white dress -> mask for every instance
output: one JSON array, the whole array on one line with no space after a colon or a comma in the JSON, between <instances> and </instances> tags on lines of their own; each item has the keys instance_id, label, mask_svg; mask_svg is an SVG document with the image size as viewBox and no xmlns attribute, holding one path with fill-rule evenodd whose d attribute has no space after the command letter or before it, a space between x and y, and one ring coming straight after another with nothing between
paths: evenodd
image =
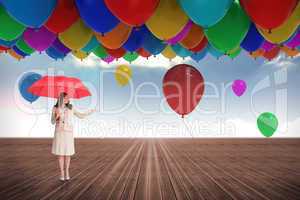
<instances>
[{"instance_id":1,"label":"white dress","mask_svg":"<svg viewBox=\"0 0 300 200\"><path fill-rule=\"evenodd\" d=\"M79 118L83 118L93 112L92 110L85 113L77 112L74 108L70 109L64 106L65 107L59 108L53 107L51 119L52 124L55 124L55 129L54 136L52 144L52 154L59 155L70 156L74 154L75 154L74 140L73 131L73 117L74 115L78 117ZM57 121L56 122L55 115L56 112L58 112L60 116L59 120Z\"/></svg>"}]
</instances>

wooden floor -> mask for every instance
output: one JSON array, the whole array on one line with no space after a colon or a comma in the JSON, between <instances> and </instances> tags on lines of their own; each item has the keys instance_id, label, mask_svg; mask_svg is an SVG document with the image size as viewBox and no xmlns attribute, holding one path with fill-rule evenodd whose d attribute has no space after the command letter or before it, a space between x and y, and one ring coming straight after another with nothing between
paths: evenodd
<instances>
[{"instance_id":1,"label":"wooden floor","mask_svg":"<svg viewBox=\"0 0 300 200\"><path fill-rule=\"evenodd\" d=\"M280 199L293 200L300 199L300 139L182 139L76 139L76 153L71 162L71 180L67 182L62 182L57 179L59 174L56 158L50 153L51 145L51 139L0 139L0 199L20 199L24 200L31 199L118 199L156 200L163 199L244 199Z\"/></svg>"}]
</instances>

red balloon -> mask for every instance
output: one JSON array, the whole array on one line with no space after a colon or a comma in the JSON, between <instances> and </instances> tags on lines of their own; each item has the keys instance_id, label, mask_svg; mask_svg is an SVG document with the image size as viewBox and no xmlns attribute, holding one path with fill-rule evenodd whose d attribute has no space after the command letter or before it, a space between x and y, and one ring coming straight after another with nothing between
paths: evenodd
<instances>
[{"instance_id":1,"label":"red balloon","mask_svg":"<svg viewBox=\"0 0 300 200\"><path fill-rule=\"evenodd\" d=\"M116 49L109 49L104 47L107 53L113 57L115 58L119 58L123 57L126 53L126 50L122 48Z\"/></svg>"},{"instance_id":2,"label":"red balloon","mask_svg":"<svg viewBox=\"0 0 300 200\"><path fill-rule=\"evenodd\" d=\"M265 51L263 55L264 57L270 61L271 60L278 56L278 55L280 51L280 47L277 46L275 47L271 50L269 51Z\"/></svg>"},{"instance_id":3,"label":"red balloon","mask_svg":"<svg viewBox=\"0 0 300 200\"><path fill-rule=\"evenodd\" d=\"M190 65L184 64L180 64L175 66L168 70L163 79L163 92L168 103L171 108L176 112L184 117L184 115L188 114L193 111L200 101L203 95L205 87L204 83L204 79L200 72L194 67Z\"/></svg>"},{"instance_id":4,"label":"red balloon","mask_svg":"<svg viewBox=\"0 0 300 200\"><path fill-rule=\"evenodd\" d=\"M240 2L242 6L250 17L254 23L262 28L270 30L280 26L280 25L284 23L286 19L290 16L296 6L298 1L296 0L240 0Z\"/></svg>"},{"instance_id":5,"label":"red balloon","mask_svg":"<svg viewBox=\"0 0 300 200\"><path fill-rule=\"evenodd\" d=\"M65 31L66 30L74 23L79 19L79 14L77 8L75 4L75 0L58 0L57 6L56 7L51 16L46 23L45 26L47 29L54 33L60 33Z\"/></svg>"},{"instance_id":6,"label":"red balloon","mask_svg":"<svg viewBox=\"0 0 300 200\"><path fill-rule=\"evenodd\" d=\"M131 26L139 26L144 24L150 17L154 12L158 5L159 1L160 0L104 0L105 3L109 10L122 22Z\"/></svg>"},{"instance_id":7,"label":"red balloon","mask_svg":"<svg viewBox=\"0 0 300 200\"><path fill-rule=\"evenodd\" d=\"M0 49L1 51L5 51L11 48L5 47L0 45Z\"/></svg>"},{"instance_id":8,"label":"red balloon","mask_svg":"<svg viewBox=\"0 0 300 200\"><path fill-rule=\"evenodd\" d=\"M206 37L204 37L199 44L195 47L191 49L188 49L191 51L195 53L202 51L207 45L208 41Z\"/></svg>"},{"instance_id":9,"label":"red balloon","mask_svg":"<svg viewBox=\"0 0 300 200\"><path fill-rule=\"evenodd\" d=\"M136 51L139 55L143 57L148 58L152 55L151 54L143 48L141 48Z\"/></svg>"}]
</instances>

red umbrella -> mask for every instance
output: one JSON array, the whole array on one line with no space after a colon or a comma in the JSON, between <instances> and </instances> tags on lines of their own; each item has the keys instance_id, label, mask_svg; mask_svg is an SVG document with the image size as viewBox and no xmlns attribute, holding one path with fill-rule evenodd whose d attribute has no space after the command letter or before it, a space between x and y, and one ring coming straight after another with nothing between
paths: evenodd
<instances>
[{"instance_id":1,"label":"red umbrella","mask_svg":"<svg viewBox=\"0 0 300 200\"><path fill-rule=\"evenodd\" d=\"M72 77L60 76L44 76L44 77L37 81L29 88L28 89L29 92L37 96L42 96L47 97L58 98L60 93L65 92L67 93L70 98L75 98L77 99L88 96L92 96L88 89L84 86L80 79Z\"/></svg>"}]
</instances>

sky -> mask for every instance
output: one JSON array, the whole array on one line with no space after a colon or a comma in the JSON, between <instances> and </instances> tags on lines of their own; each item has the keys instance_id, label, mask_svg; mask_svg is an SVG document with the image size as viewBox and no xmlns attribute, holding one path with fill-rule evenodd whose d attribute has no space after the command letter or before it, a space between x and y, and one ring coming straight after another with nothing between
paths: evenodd
<instances>
[{"instance_id":1,"label":"sky","mask_svg":"<svg viewBox=\"0 0 300 200\"><path fill-rule=\"evenodd\" d=\"M102 138L107 137L236 137L264 137L258 130L256 121L258 116L264 112L273 112L279 120L279 127L272 137L300 137L300 109L299 105L300 97L299 87L300 83L300 56L292 59L281 54L271 62L261 58L254 60L244 51L234 59L223 57L216 59L208 54L204 59L197 63L189 58L184 59L177 57L171 61L161 56L152 57L148 59L139 58L129 65L133 71L132 80L126 87L120 87L115 80L114 73L116 66L128 63L122 59L107 64L92 55L82 61L69 54L63 61L56 61L43 54L35 53L19 62L5 53L0 54L0 71L1 83L0 87L1 97L0 103L1 107L0 116L1 123L0 132L0 137L53 137L54 128L50 121L51 109L56 101L42 97L31 104L27 102L21 97L17 87L19 79L27 72L35 72L45 75L63 75L77 77L81 79L91 92L93 96L78 100L71 100L74 107L82 112L95 108L97 112L84 119L74 119L75 137L82 137ZM162 80L167 70L173 66L182 63L189 64L197 68L205 79L205 92L199 104L194 111L183 119L171 109L166 102L162 90ZM237 79L244 79L247 83L247 90L242 97L235 96L231 89L231 83Z\"/></svg>"}]
</instances>

